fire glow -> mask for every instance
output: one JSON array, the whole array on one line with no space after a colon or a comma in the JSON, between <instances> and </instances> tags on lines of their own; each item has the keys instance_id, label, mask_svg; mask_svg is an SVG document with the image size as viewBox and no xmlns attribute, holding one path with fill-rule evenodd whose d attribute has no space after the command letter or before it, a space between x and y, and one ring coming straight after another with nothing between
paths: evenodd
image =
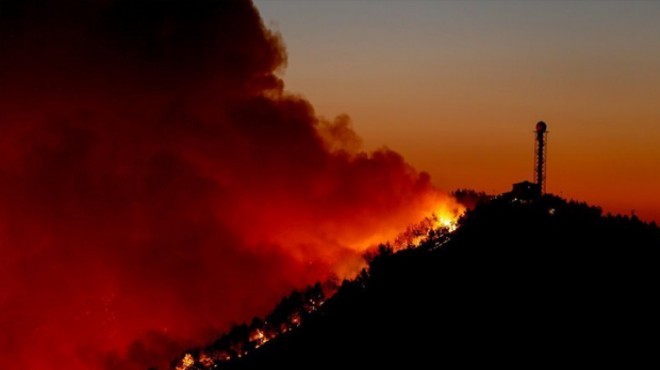
<instances>
[{"instance_id":1,"label":"fire glow","mask_svg":"<svg viewBox=\"0 0 660 370\"><path fill-rule=\"evenodd\" d=\"M273 325L268 319L262 323L254 321L249 328L250 332L243 342L233 342L230 347L212 346L200 351L197 355L187 352L174 366L174 370L186 370L218 368L220 364L225 364L235 359L240 359L259 349L270 341L295 329L303 324L302 312L307 316L314 314L336 290L336 285L324 294L323 290L316 288L309 289L303 293L303 302L299 302L300 311L295 311L286 316L285 320ZM442 243L448 241L450 234L456 230L459 216L465 211L461 208L451 211L444 208L435 212L416 225L412 225L393 242L387 243L394 251L406 248L415 248L420 246L423 242L431 240ZM280 311L282 306L278 306L275 311ZM368 268L364 271L368 274Z\"/></svg>"},{"instance_id":2,"label":"fire glow","mask_svg":"<svg viewBox=\"0 0 660 370\"><path fill-rule=\"evenodd\" d=\"M27 369L107 369L125 370L168 367L170 359L190 347L209 341L232 325L268 311L284 294L317 281L352 276L364 266L362 255L379 242L398 239L402 248L419 236L418 228L399 240L401 230L431 213L424 226L449 225L461 208L433 186L428 175L413 168L397 153L387 149L366 153L346 116L331 120L320 119L306 99L286 92L279 76L287 58L279 36L265 28L251 2L239 0L123 0L76 2L69 1L3 0L0 4L0 249L0 362Z\"/></svg>"}]
</instances>

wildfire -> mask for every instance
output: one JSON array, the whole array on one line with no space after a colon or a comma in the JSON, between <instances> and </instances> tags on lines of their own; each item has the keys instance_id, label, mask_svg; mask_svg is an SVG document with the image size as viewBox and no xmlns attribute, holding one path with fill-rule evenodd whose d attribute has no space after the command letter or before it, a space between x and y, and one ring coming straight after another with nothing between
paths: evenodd
<instances>
[{"instance_id":1,"label":"wildfire","mask_svg":"<svg viewBox=\"0 0 660 370\"><path fill-rule=\"evenodd\" d=\"M389 243L394 251L418 246L429 236L431 232L450 233L456 230L458 226L458 220L466 210L462 205L451 205L447 203L441 203L431 214L418 223L411 225L404 231L397 236L394 240Z\"/></svg>"},{"instance_id":2,"label":"wildfire","mask_svg":"<svg viewBox=\"0 0 660 370\"><path fill-rule=\"evenodd\" d=\"M319 290L308 290L294 311L290 311L281 321L272 322L267 319L251 329L244 339L227 348L207 348L196 357L189 353L180 360L176 370L187 370L216 367L221 363L226 363L247 356L249 351L256 350L277 337L287 333L304 324L305 318L317 311L325 302L328 297L334 294L334 288L324 293ZM410 226L395 239L390 245L395 251L404 248L415 248L431 238L445 242L436 245L440 246L449 240L449 235L458 228L458 220L465 210L462 206L456 205L452 207L443 202L435 211L418 223Z\"/></svg>"},{"instance_id":3,"label":"wildfire","mask_svg":"<svg viewBox=\"0 0 660 370\"><path fill-rule=\"evenodd\" d=\"M435 210L432 214L433 224L433 229L445 229L450 233L456 230L459 218L464 214L466 210L464 206L452 200L450 201L445 200L436 205Z\"/></svg>"},{"instance_id":4,"label":"wildfire","mask_svg":"<svg viewBox=\"0 0 660 370\"><path fill-rule=\"evenodd\" d=\"M300 326L303 322L303 315L308 315L312 314L322 306L326 298L319 296L314 297L306 299L303 305L304 313L298 312L294 312L287 316L285 320L277 326L274 326L267 321L263 322L261 326L251 331L249 335L242 341L237 342L227 349L212 349L208 348L200 352L197 356L191 353L186 353L176 365L175 370L188 370L206 368L214 368L219 364L242 358L248 355L250 351L247 349L256 350L278 336L290 332L295 328ZM279 326L279 331L274 328Z\"/></svg>"},{"instance_id":5,"label":"wildfire","mask_svg":"<svg viewBox=\"0 0 660 370\"><path fill-rule=\"evenodd\" d=\"M259 348L270 340L270 338L265 335L264 330L260 329L256 329L250 336L249 341L250 342L254 344L255 349Z\"/></svg>"},{"instance_id":6,"label":"wildfire","mask_svg":"<svg viewBox=\"0 0 660 370\"><path fill-rule=\"evenodd\" d=\"M180 365L176 366L176 370L186 370L191 368L195 363L194 358L191 354L187 353L183 358L181 361Z\"/></svg>"},{"instance_id":7,"label":"wildfire","mask_svg":"<svg viewBox=\"0 0 660 370\"><path fill-rule=\"evenodd\" d=\"M453 214L449 213L443 210L433 214L434 225L434 229L440 229L444 228L451 232L455 231L458 225L457 224L458 219L463 212L463 209L459 213Z\"/></svg>"}]
</instances>

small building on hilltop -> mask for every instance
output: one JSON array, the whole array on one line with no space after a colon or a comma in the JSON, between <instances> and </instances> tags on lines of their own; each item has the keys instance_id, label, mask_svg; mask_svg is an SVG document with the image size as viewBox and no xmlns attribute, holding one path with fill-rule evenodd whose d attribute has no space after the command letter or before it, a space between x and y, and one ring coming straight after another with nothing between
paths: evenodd
<instances>
[{"instance_id":1,"label":"small building on hilltop","mask_svg":"<svg viewBox=\"0 0 660 370\"><path fill-rule=\"evenodd\" d=\"M514 183L511 192L505 194L505 196L514 202L522 202L524 203L532 201L537 200L541 197L542 193L541 188L539 184L528 181L522 181L524 182Z\"/></svg>"}]
</instances>

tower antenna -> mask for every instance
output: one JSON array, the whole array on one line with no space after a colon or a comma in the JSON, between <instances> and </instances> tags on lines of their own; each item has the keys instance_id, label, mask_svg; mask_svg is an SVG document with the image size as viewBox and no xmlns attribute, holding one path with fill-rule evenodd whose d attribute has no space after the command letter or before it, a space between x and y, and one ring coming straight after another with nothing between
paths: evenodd
<instances>
[{"instance_id":1,"label":"tower antenna","mask_svg":"<svg viewBox=\"0 0 660 370\"><path fill-rule=\"evenodd\" d=\"M547 124L543 121L539 121L536 125L535 149L534 164L534 179L542 194L546 192L546 173L547 151Z\"/></svg>"}]
</instances>

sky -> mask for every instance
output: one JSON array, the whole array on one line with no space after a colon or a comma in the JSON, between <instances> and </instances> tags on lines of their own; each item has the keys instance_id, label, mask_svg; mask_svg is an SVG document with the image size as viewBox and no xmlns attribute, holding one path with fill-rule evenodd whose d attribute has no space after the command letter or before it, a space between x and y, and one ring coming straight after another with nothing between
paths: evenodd
<instances>
[{"instance_id":1,"label":"sky","mask_svg":"<svg viewBox=\"0 0 660 370\"><path fill-rule=\"evenodd\" d=\"M369 150L385 146L399 152L417 168L428 172L436 186L444 189L469 188L495 193L509 191L512 182L533 178L533 127L539 119L548 122L549 131L547 190L552 193L602 206L607 211L635 214L646 220L660 220L660 104L660 1L333 1L255 0L267 26L282 34L288 53L288 65L282 74L288 91L305 96L314 105L317 114L329 118L346 113Z\"/></svg>"}]
</instances>

